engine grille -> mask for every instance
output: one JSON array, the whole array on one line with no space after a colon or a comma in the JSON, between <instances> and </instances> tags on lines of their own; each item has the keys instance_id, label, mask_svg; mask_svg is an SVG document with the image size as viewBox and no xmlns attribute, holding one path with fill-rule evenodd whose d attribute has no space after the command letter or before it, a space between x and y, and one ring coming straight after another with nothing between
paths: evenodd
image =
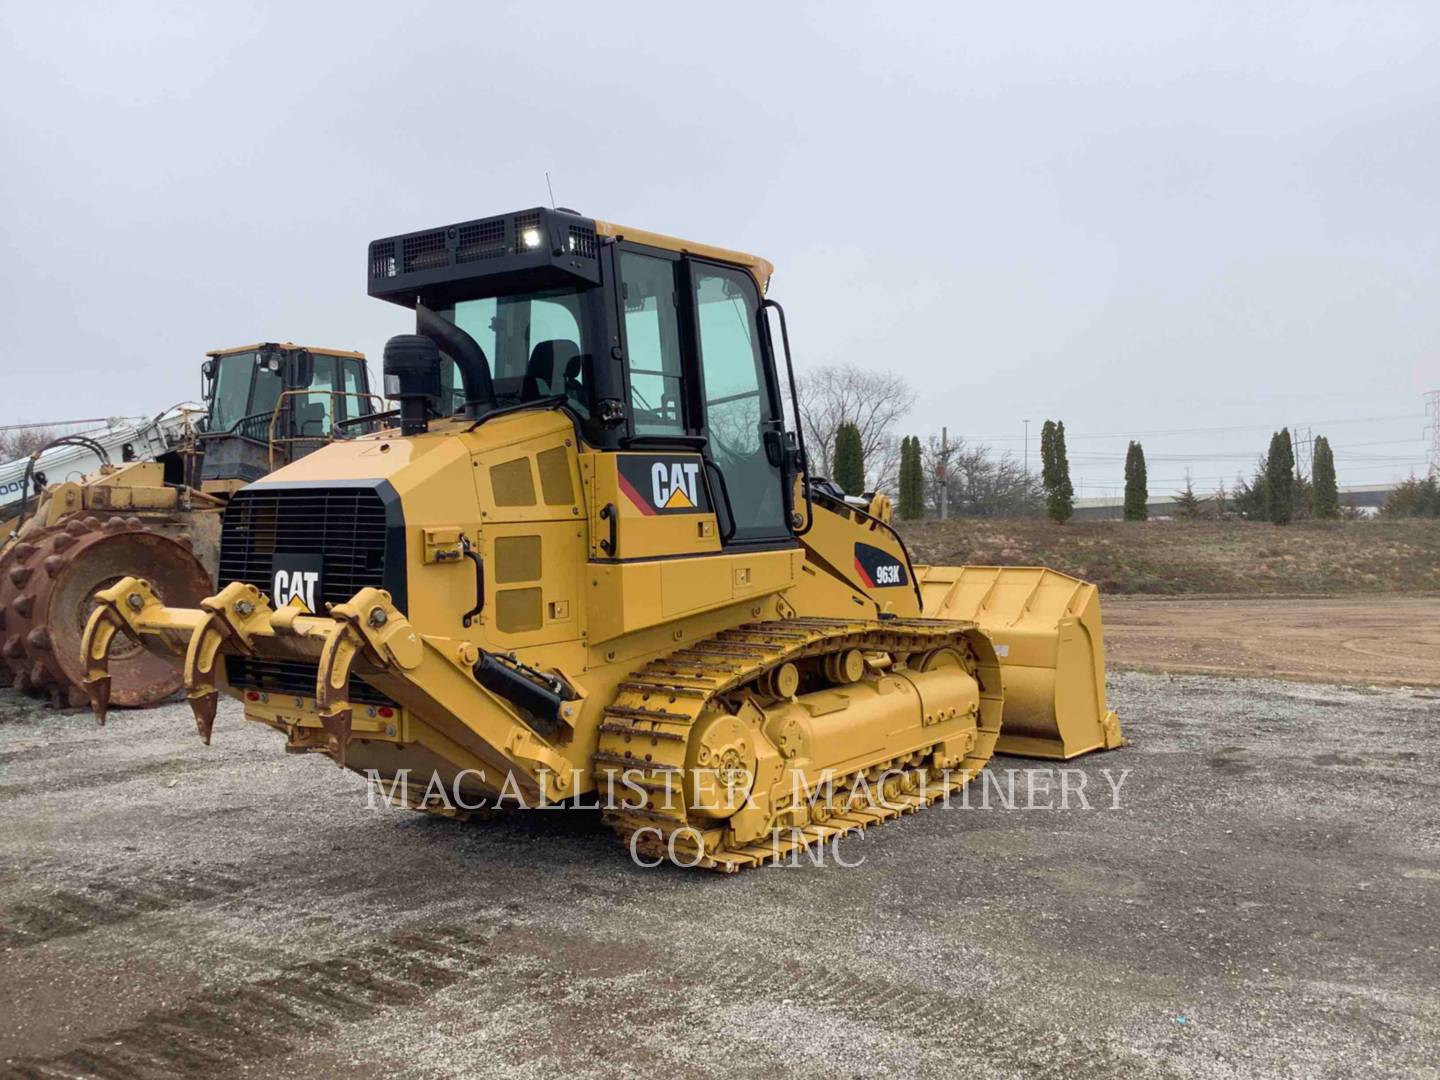
<instances>
[{"instance_id":1,"label":"engine grille","mask_svg":"<svg viewBox=\"0 0 1440 1080\"><path fill-rule=\"evenodd\" d=\"M459 227L454 261L461 263L484 259L502 257L507 254L505 227L502 219L494 219Z\"/></svg>"},{"instance_id":2,"label":"engine grille","mask_svg":"<svg viewBox=\"0 0 1440 1080\"><path fill-rule=\"evenodd\" d=\"M251 584L270 596L272 588L272 559L276 554L321 556L323 567L317 605L348 602L362 587L384 588L389 526L386 504L374 486L302 488L257 487L238 491L225 511L221 537L218 580L221 587L237 581ZM390 589L397 606L404 606L402 587ZM403 544L403 533L397 530L396 542Z\"/></svg>"},{"instance_id":3,"label":"engine grille","mask_svg":"<svg viewBox=\"0 0 1440 1080\"><path fill-rule=\"evenodd\" d=\"M233 686L256 690L267 693L314 699L316 691L316 666L301 662L264 659L228 654L225 657L227 681ZM360 704L399 707L393 701L357 676L351 678L349 700Z\"/></svg>"}]
</instances>

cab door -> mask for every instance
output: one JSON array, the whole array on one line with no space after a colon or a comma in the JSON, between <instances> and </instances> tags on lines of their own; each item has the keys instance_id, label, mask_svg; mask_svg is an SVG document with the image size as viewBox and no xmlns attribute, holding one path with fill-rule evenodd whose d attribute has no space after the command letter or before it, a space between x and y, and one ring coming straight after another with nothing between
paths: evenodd
<instances>
[{"instance_id":1,"label":"cab door","mask_svg":"<svg viewBox=\"0 0 1440 1080\"><path fill-rule=\"evenodd\" d=\"M687 262L704 427L708 455L723 476L735 520L730 544L792 542L781 472L783 415L771 368L759 336L759 294L753 277L744 270L691 258Z\"/></svg>"}]
</instances>

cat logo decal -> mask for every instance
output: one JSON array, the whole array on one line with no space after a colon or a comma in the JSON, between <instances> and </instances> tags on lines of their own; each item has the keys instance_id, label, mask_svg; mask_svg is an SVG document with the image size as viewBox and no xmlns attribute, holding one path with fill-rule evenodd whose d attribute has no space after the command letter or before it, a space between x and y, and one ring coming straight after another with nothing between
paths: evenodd
<instances>
[{"instance_id":1,"label":"cat logo decal","mask_svg":"<svg viewBox=\"0 0 1440 1080\"><path fill-rule=\"evenodd\" d=\"M272 599L275 607L296 606L308 613L318 612L322 600L322 584L323 560L321 556L284 554L278 552L272 559Z\"/></svg>"},{"instance_id":2,"label":"cat logo decal","mask_svg":"<svg viewBox=\"0 0 1440 1080\"><path fill-rule=\"evenodd\" d=\"M703 476L703 462L699 455L669 455L619 454L617 464L617 478L621 491L642 515L651 516L675 513L705 513L710 511L708 495Z\"/></svg>"}]
</instances>

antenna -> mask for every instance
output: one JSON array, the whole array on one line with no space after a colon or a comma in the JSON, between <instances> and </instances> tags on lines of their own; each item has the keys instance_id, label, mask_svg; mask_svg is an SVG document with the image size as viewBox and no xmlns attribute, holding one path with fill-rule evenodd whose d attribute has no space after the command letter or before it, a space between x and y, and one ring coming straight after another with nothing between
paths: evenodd
<instances>
[{"instance_id":1,"label":"antenna","mask_svg":"<svg viewBox=\"0 0 1440 1080\"><path fill-rule=\"evenodd\" d=\"M552 205L552 209L556 209L556 202L553 191L553 186L551 185L550 174L546 170L545 176Z\"/></svg>"}]
</instances>

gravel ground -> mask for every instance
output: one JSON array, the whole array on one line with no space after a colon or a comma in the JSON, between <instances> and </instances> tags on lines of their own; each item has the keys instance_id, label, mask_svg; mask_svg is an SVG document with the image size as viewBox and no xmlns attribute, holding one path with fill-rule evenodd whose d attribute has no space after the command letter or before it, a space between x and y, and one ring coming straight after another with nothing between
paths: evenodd
<instances>
[{"instance_id":1,"label":"gravel ground","mask_svg":"<svg viewBox=\"0 0 1440 1080\"><path fill-rule=\"evenodd\" d=\"M938 808L879 827L841 848L849 866L766 869L729 877L635 867L587 812L511 815L480 825L366 807L363 781L318 758L286 758L276 738L223 707L212 748L199 745L184 706L116 716L102 732L83 714L47 712L0 693L0 1074L129 1077L172 1074L607 1077L644 1071L669 1076L1066 1076L1440 1076L1440 784L1440 696L1433 691L1351 688L1197 676L1117 674L1111 686L1133 745L1084 762L1089 809L1018 809ZM1036 772L1034 804L1056 801L1057 775ZM998 777L1035 763L997 758Z\"/></svg>"}]
</instances>

